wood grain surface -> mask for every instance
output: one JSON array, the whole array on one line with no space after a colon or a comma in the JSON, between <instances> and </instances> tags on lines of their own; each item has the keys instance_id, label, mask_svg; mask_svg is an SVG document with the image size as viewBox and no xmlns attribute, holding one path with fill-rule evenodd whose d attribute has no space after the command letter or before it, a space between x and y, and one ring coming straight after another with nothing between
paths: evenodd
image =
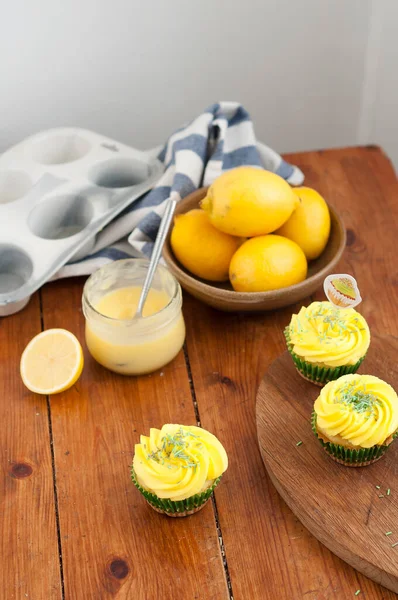
<instances>
[{"instance_id":1,"label":"wood grain surface","mask_svg":"<svg viewBox=\"0 0 398 600\"><path fill-rule=\"evenodd\" d=\"M83 376L71 390L50 399L48 415L46 399L27 393L20 382L18 368L20 354L27 341L42 328L60 326L72 330L84 344L84 319L79 305L83 281L67 280L43 287L41 312L38 295L22 313L0 320L0 338L2 345L0 396L2 476L2 567L0 571L0 598L22 600L95 600L99 599L172 600L347 600L360 588L360 600L391 600L395 595L354 570L317 541L292 513L273 486L263 466L256 437L255 406L256 391L266 369L284 349L283 329L295 307L264 314L241 315L220 313L185 294L184 312L188 327L186 357L181 353L170 366L151 376L124 379L101 368L87 354ZM341 214L348 230L347 247L338 270L351 272L357 277L364 300L361 309L374 332L398 335L396 247L398 214L398 185L390 162L377 147L302 153L286 157L304 170L307 185L316 187ZM183 519L168 519L149 508L129 480L129 466L139 434L167 422L195 423L197 419L226 445L231 465L216 493L216 500L196 515ZM19 478L10 477L10 464L29 465L16 468ZM50 461L54 451L54 472Z\"/></svg>"},{"instance_id":2,"label":"wood grain surface","mask_svg":"<svg viewBox=\"0 0 398 600\"><path fill-rule=\"evenodd\" d=\"M225 485L220 487L216 494L228 566L235 600L248 598L329 600L350 598L360 588L362 597L374 600L389 599L395 596L355 571L331 553L311 536L280 499L264 470L256 440L255 415L255 401L257 389L263 374L276 356L284 350L283 328L289 322L293 307L264 315L225 315L190 300L188 308L188 348L196 396L203 426L217 432L226 444L231 460L231 468L227 474ZM358 280L364 301L361 308L371 327L382 333L398 334L397 293L398 278L395 257L398 215L398 184L391 164L377 147L289 155L287 159L298 165L306 173L306 184L319 190L340 213L348 230L348 244L338 271L353 273Z\"/></svg>"},{"instance_id":3,"label":"wood grain surface","mask_svg":"<svg viewBox=\"0 0 398 600\"><path fill-rule=\"evenodd\" d=\"M338 464L330 459L312 432L310 421L314 403L320 392L319 388L300 377L287 351L275 360L265 374L257 395L256 416L259 444L263 459L271 479L281 495L302 523L323 543L336 554L360 571L393 591L398 592L398 561L393 544L398 540L398 445L393 444L385 456L376 463L363 468L348 468ZM366 358L359 371L380 377L398 390L398 337L372 335L372 343Z\"/></svg>"},{"instance_id":4,"label":"wood grain surface","mask_svg":"<svg viewBox=\"0 0 398 600\"><path fill-rule=\"evenodd\" d=\"M23 312L0 320L0 346L1 350L0 369L0 523L0 598L6 600L38 599L61 600L61 582L57 535L49 424L46 397L31 394L23 385L19 373L20 356L27 342L41 330L39 298L37 294Z\"/></svg>"},{"instance_id":5,"label":"wood grain surface","mask_svg":"<svg viewBox=\"0 0 398 600\"><path fill-rule=\"evenodd\" d=\"M131 482L129 473L134 449L141 433L149 434L149 429L171 422L196 424L183 352L168 367L150 376L134 378L114 374L100 366L85 351L85 367L82 377L73 389L51 398L51 405L64 577L65 597L69 599L91 598L150 599L174 600L178 598L200 599L227 598L226 582L211 502L193 518L171 519L160 515L150 508ZM43 289L44 328L61 327L68 323L68 327L84 344L84 326L80 308L82 288L81 282L62 281ZM60 299L68 297L65 305Z\"/></svg>"}]
</instances>

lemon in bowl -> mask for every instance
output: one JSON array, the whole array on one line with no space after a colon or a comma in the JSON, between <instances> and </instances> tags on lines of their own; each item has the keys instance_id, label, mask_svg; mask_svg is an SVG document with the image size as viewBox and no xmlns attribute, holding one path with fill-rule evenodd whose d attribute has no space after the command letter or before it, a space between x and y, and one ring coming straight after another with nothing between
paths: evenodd
<instances>
[{"instance_id":1,"label":"lemon in bowl","mask_svg":"<svg viewBox=\"0 0 398 600\"><path fill-rule=\"evenodd\" d=\"M270 234L249 239L238 249L232 258L229 271L231 284L235 291L242 292L266 292L283 288L297 284L305 280L308 268L305 254L298 244L282 236Z\"/></svg>"},{"instance_id":2,"label":"lemon in bowl","mask_svg":"<svg viewBox=\"0 0 398 600\"><path fill-rule=\"evenodd\" d=\"M330 233L331 221L328 206L322 196L315 190L308 187L292 188L299 199L299 204L290 217L276 232L276 233L289 239L297 243L303 250L308 260L313 260L319 257L324 250L328 241Z\"/></svg>"},{"instance_id":3,"label":"lemon in bowl","mask_svg":"<svg viewBox=\"0 0 398 600\"><path fill-rule=\"evenodd\" d=\"M276 174L266 170L253 167L238 167L222 174L211 185L201 203L201 207L206 211L212 224L219 230L228 234L241 237L252 237L267 234L274 231L285 223L299 204L299 199L289 184L282 178Z\"/></svg>"},{"instance_id":4,"label":"lemon in bowl","mask_svg":"<svg viewBox=\"0 0 398 600\"><path fill-rule=\"evenodd\" d=\"M197 208L191 210L184 214L176 215L170 239L171 246L175 255L181 264L192 273L197 276L210 281L227 281L229 276L229 267L232 257L241 243L240 239L220 231L212 225L207 214L202 210Z\"/></svg>"}]
</instances>

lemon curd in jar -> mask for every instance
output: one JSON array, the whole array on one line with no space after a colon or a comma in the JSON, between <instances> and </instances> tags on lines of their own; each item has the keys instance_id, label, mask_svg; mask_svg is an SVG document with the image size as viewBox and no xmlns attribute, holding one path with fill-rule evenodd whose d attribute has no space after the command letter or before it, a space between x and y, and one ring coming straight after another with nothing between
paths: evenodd
<instances>
[{"instance_id":1,"label":"lemon curd in jar","mask_svg":"<svg viewBox=\"0 0 398 600\"><path fill-rule=\"evenodd\" d=\"M134 318L149 262L145 259L126 259L109 264L95 272L86 282L83 293L83 308L86 319L86 344L93 358L103 366L115 372L127 375L137 375L152 372L162 367L173 359L181 349L185 338L185 326L181 310L182 298L180 286L174 277L166 268L159 266L157 270L145 304L142 317Z\"/></svg>"}]
</instances>

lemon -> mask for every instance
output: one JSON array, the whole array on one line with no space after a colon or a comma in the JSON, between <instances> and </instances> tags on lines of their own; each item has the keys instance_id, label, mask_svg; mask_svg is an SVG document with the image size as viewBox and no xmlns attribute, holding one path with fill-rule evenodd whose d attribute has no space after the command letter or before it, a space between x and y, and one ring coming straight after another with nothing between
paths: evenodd
<instances>
[{"instance_id":1,"label":"lemon","mask_svg":"<svg viewBox=\"0 0 398 600\"><path fill-rule=\"evenodd\" d=\"M307 274L307 261L303 251L295 242L278 235L273 234L253 238L245 242L233 256L230 266L230 281L235 291L242 292L260 292L274 290L296 284L304 280Z\"/></svg>"},{"instance_id":2,"label":"lemon","mask_svg":"<svg viewBox=\"0 0 398 600\"><path fill-rule=\"evenodd\" d=\"M275 232L296 242L303 250L308 260L316 259L323 251L329 238L330 230L330 216L328 207L322 196L316 191L307 187L300 187L294 189L301 202L289 219Z\"/></svg>"},{"instance_id":3,"label":"lemon","mask_svg":"<svg viewBox=\"0 0 398 600\"><path fill-rule=\"evenodd\" d=\"M298 203L298 199L287 182L279 176L269 171L252 167L239 167L223 174L214 181L201 205L209 216L211 223L221 231L235 236L250 237L267 234L274 231L282 225L291 215Z\"/></svg>"},{"instance_id":4,"label":"lemon","mask_svg":"<svg viewBox=\"0 0 398 600\"><path fill-rule=\"evenodd\" d=\"M176 216L171 236L171 246L176 257L185 268L198 277L212 281L228 281L229 264L233 255L241 243L239 239L218 230L210 223L208 215L202 209L194 209L186 213Z\"/></svg>"},{"instance_id":5,"label":"lemon","mask_svg":"<svg viewBox=\"0 0 398 600\"><path fill-rule=\"evenodd\" d=\"M75 336L67 330L61 329L49 329L35 336L27 345L21 357L20 368L20 374L25 385L30 391L47 395L59 393L71 387L79 378L83 368L83 353L81 345Z\"/></svg>"}]
</instances>

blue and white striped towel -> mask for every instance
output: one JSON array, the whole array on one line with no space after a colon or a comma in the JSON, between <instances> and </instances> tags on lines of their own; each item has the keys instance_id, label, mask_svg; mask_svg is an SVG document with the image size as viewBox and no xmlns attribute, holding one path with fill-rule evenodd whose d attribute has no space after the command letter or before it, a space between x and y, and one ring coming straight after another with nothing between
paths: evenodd
<instances>
[{"instance_id":1,"label":"blue and white striped towel","mask_svg":"<svg viewBox=\"0 0 398 600\"><path fill-rule=\"evenodd\" d=\"M175 132L158 154L158 158L164 163L165 169L164 173L153 189L131 205L98 235L93 252L88 256L77 262L66 265L57 273L56 278L90 274L102 265L114 260L143 255L150 256L167 199L173 194L180 200L199 187L209 185L223 172L242 165L262 167L278 174L293 185L300 185L304 179L303 173L296 167L284 161L279 154L263 144L256 141L253 124L247 111L237 102L220 102L211 106L190 123Z\"/></svg>"}]
</instances>

